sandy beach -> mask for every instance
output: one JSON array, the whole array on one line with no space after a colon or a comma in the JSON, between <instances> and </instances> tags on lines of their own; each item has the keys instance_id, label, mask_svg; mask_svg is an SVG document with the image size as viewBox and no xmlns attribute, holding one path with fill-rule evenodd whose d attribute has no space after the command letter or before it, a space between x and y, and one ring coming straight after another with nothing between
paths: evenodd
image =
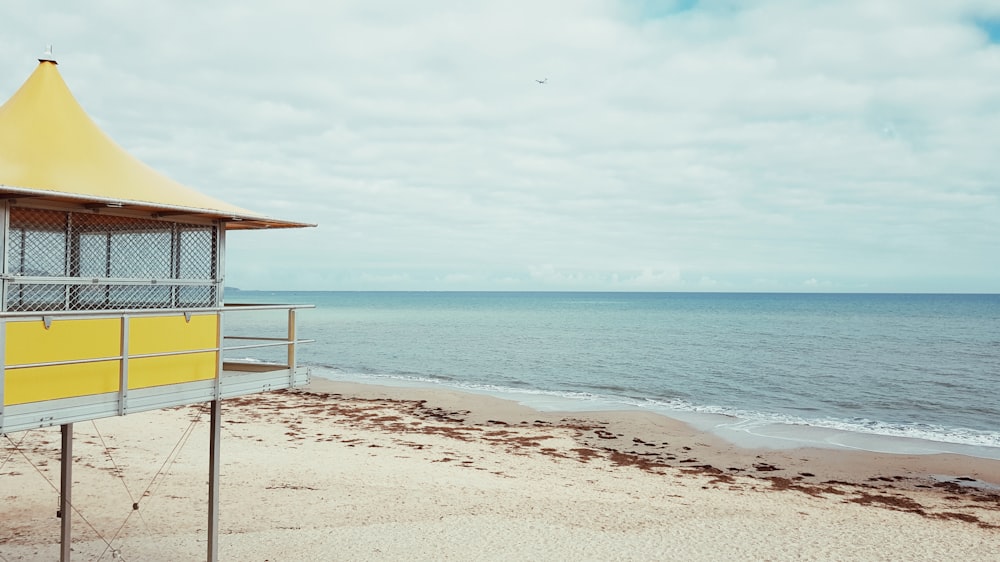
<instances>
[{"instance_id":1,"label":"sandy beach","mask_svg":"<svg viewBox=\"0 0 1000 562\"><path fill-rule=\"evenodd\" d=\"M952 455L909 456L813 449L771 450L744 449L665 417L635 412L543 413L491 397L421 389L383 387L315 380L305 389L226 400L223 409L220 558L235 560L1000 560L1000 462ZM74 424L74 560L197 560L205 557L208 448L208 409L202 405ZM4 435L0 455L0 561L58 559L59 428Z\"/></svg>"}]
</instances>

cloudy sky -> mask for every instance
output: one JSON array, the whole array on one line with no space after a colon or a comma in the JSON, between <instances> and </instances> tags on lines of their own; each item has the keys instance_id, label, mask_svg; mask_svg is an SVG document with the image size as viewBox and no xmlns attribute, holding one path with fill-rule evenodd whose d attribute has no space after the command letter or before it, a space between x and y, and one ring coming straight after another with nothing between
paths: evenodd
<instances>
[{"instance_id":1,"label":"cloudy sky","mask_svg":"<svg viewBox=\"0 0 1000 562\"><path fill-rule=\"evenodd\" d=\"M692 0L314 1L47 2L7 0L0 7L0 101L8 98L31 73L46 45L53 44L60 71L84 108L117 143L162 172L208 194L275 217L319 223L318 229L233 233L228 239L227 284L245 289L950 292L1000 292L1000 3L995 0Z\"/></svg>"}]
</instances>

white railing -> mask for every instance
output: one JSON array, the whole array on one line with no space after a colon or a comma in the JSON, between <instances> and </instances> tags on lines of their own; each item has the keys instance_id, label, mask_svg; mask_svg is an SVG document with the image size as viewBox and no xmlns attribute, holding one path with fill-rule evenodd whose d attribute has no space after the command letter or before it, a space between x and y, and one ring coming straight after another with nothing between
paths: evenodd
<instances>
[{"instance_id":1,"label":"white railing","mask_svg":"<svg viewBox=\"0 0 1000 562\"><path fill-rule=\"evenodd\" d=\"M297 337L297 310L314 308L314 305L240 304L208 308L115 310L105 311L0 312L0 430L50 426L63 418L76 421L189 403L301 385L308 381L308 372L301 372L297 362L297 346L314 341ZM56 320L117 319L121 321L119 353L114 355L44 362L9 364L5 353L8 323L38 321L49 327ZM45 401L4 407L5 372L13 370L53 366L108 362L120 363L118 391L99 396L57 399L48 407ZM167 317L174 315L218 315L218 345L142 354L129 354L129 319L145 317ZM174 385L142 390L128 390L129 362L136 359L194 354L216 351L218 359L215 378L197 383L184 383L195 386L178 394L170 390ZM285 317L283 323L267 316L279 313ZM17 411L17 423L8 417ZM232 358L225 357L238 352L242 357ZM262 351L264 356L245 356Z\"/></svg>"},{"instance_id":2,"label":"white railing","mask_svg":"<svg viewBox=\"0 0 1000 562\"><path fill-rule=\"evenodd\" d=\"M242 350L282 347L286 348L284 367L293 368L297 365L296 349L299 344L311 343L315 340L296 338L296 312L300 309L314 308L314 305L252 304L237 304L208 308L160 309L148 309L97 311L0 312L0 321L5 322L9 320L26 321L37 320L49 325L58 319L100 319L117 318L123 320L140 317L160 317L176 315L209 314L219 313L222 342L216 347L143 354L123 355L114 355L83 359L0 366L3 370L99 362L116 360L191 354L215 351L221 354ZM241 313L260 311L288 311L284 337L241 335L227 335L226 330L230 324L230 317ZM257 343L233 345L224 345L226 341L252 341ZM123 331L123 338L127 336L127 331Z\"/></svg>"},{"instance_id":3,"label":"white railing","mask_svg":"<svg viewBox=\"0 0 1000 562\"><path fill-rule=\"evenodd\" d=\"M224 340L239 342L255 342L235 345L224 345L221 350L223 353L237 351L282 347L286 348L284 367L294 370L297 366L297 345L305 343L311 343L315 340L297 339L297 310L301 309L314 308L314 305L239 304L231 304L223 307L224 316L231 317L224 320L223 325L230 329L232 317L238 316L242 312L275 312L287 311L286 329L284 335L280 337L271 336L235 335L223 335ZM244 325L240 331L254 328Z\"/></svg>"}]
</instances>

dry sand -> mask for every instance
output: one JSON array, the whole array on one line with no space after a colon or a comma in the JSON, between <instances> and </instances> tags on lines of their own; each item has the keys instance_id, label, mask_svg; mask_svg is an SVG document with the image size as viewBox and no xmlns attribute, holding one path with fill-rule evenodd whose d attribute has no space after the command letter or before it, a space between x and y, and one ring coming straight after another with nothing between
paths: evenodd
<instances>
[{"instance_id":1,"label":"dry sand","mask_svg":"<svg viewBox=\"0 0 1000 562\"><path fill-rule=\"evenodd\" d=\"M447 392L315 381L306 390L263 394L223 402L220 559L233 560L1000 560L1000 488L966 486L974 482L1000 486L1000 462L952 455L907 456L806 449L776 451L742 449L661 416L622 412L543 414L500 399ZM196 560L205 558L208 449L208 410L202 405L74 424L74 560ZM4 436L0 454L0 560L58 560L59 429L50 428Z\"/></svg>"}]
</instances>

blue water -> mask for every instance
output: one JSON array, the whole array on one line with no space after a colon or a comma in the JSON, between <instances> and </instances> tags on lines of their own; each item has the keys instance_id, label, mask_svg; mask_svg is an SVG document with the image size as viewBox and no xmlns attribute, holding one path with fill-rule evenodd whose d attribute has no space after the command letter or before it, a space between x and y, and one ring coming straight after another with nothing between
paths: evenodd
<instances>
[{"instance_id":1,"label":"blue water","mask_svg":"<svg viewBox=\"0 0 1000 562\"><path fill-rule=\"evenodd\" d=\"M226 302L313 303L317 308L299 312L299 336L317 341L302 348L299 361L311 365L315 376L358 382L439 387L498 395L544 410L642 409L676 417L740 442L768 446L832 445L895 452L953 452L1000 459L1000 295L594 293L296 292L228 291Z\"/></svg>"}]
</instances>

